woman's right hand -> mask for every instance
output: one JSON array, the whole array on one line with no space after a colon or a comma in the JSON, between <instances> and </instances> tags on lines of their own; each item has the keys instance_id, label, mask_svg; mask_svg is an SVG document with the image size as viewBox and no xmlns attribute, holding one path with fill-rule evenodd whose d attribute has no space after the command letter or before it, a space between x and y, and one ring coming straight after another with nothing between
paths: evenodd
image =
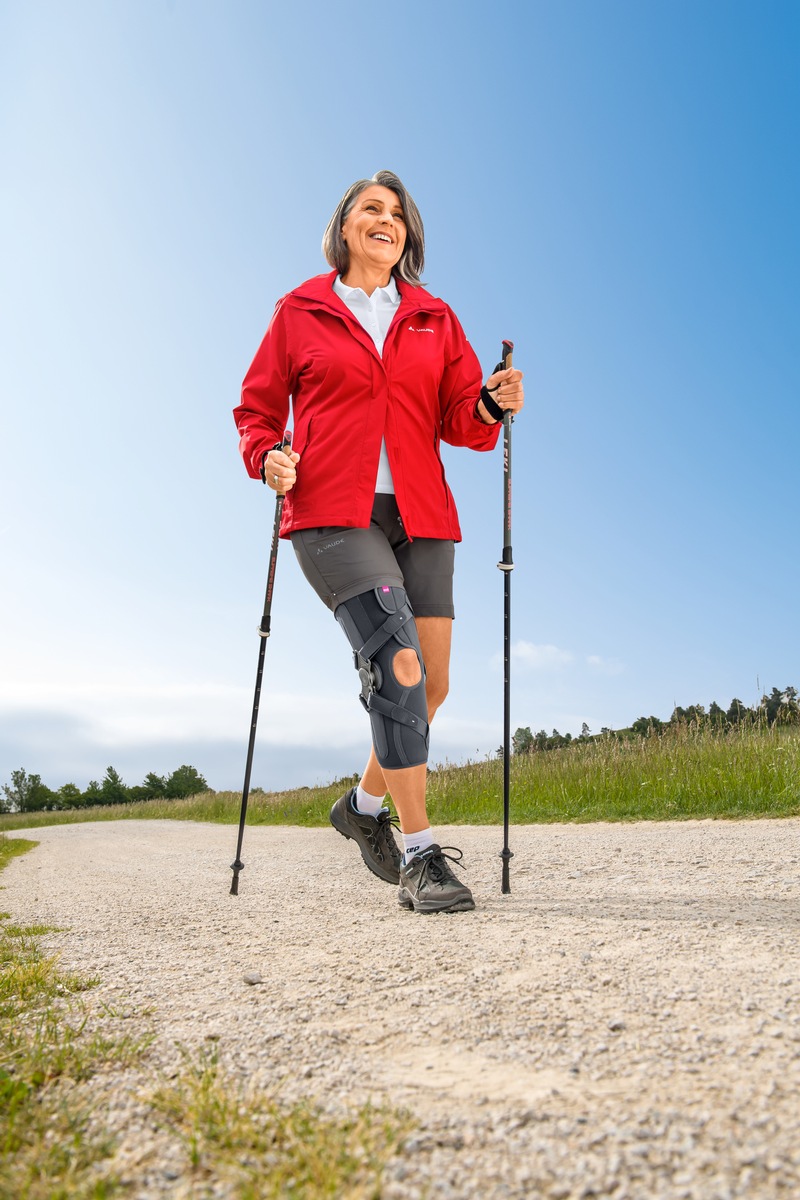
<instances>
[{"instance_id":1,"label":"woman's right hand","mask_svg":"<svg viewBox=\"0 0 800 1200\"><path fill-rule=\"evenodd\" d=\"M289 492L296 482L296 466L300 460L300 455L292 450L285 451L272 449L264 459L264 478L267 485L279 495L284 495Z\"/></svg>"}]
</instances>

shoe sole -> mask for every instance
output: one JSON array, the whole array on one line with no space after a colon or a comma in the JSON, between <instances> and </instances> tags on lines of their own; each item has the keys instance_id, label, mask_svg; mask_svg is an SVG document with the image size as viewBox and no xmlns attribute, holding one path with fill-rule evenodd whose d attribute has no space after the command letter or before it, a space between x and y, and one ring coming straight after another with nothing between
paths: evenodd
<instances>
[{"instance_id":1,"label":"shoe sole","mask_svg":"<svg viewBox=\"0 0 800 1200\"><path fill-rule=\"evenodd\" d=\"M363 861L372 873L383 881L395 885L399 884L399 870L393 874L387 869L381 870L375 862L371 860L361 843L355 835L339 825L331 811L330 822L334 829L347 840L354 840L359 849Z\"/></svg>"},{"instance_id":2,"label":"shoe sole","mask_svg":"<svg viewBox=\"0 0 800 1200\"><path fill-rule=\"evenodd\" d=\"M415 911L424 915L428 915L439 912L453 912L472 911L475 907L474 897L462 897L448 904L444 904L428 901L415 902L408 892L404 897L398 897L398 905L406 910Z\"/></svg>"}]
</instances>

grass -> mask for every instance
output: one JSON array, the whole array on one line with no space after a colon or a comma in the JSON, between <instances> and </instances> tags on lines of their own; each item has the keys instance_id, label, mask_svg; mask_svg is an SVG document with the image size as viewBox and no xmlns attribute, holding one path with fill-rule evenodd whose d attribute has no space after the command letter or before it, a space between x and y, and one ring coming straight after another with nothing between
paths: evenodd
<instances>
[{"instance_id":1,"label":"grass","mask_svg":"<svg viewBox=\"0 0 800 1200\"><path fill-rule=\"evenodd\" d=\"M181 1077L158 1090L152 1099L155 1109L163 1114L182 1140L196 1181L223 1181L238 1200L270 1200L282 1197L378 1197L382 1165L398 1145L411 1124L396 1113L364 1107L348 1119L327 1118L311 1105L297 1104L285 1109L270 1095L231 1084L220 1071L214 1050L188 1059Z\"/></svg>"},{"instance_id":2,"label":"grass","mask_svg":"<svg viewBox=\"0 0 800 1200\"><path fill-rule=\"evenodd\" d=\"M124 1181L114 1169L114 1153L121 1134L107 1126L96 1084L112 1070L133 1068L114 1088L135 1086L137 1099L147 1105L147 1123L183 1149L182 1193L200 1199L224 1194L239 1200L267 1200L288 1195L304 1200L338 1197L367 1200L379 1197L381 1171L410 1126L403 1115L364 1107L341 1120L321 1113L311 1104L281 1105L276 1097L248 1088L222 1071L213 1052L185 1053L182 1069L167 1082L160 1081L146 1054L153 1034L149 1024L97 1004L90 1007L84 995L97 981L61 969L55 956L43 954L41 940L53 927L13 924L8 913L0 913L0 1200L104 1200L141 1194L140 1181L129 1166ZM37 843L0 836L0 870Z\"/></svg>"},{"instance_id":3,"label":"grass","mask_svg":"<svg viewBox=\"0 0 800 1200\"><path fill-rule=\"evenodd\" d=\"M607 736L556 750L516 756L511 760L511 818L514 823L576 822L797 816L800 812L800 729L741 726L722 734L683 725L646 738ZM502 818L502 762L495 760L457 765L444 764L428 774L428 810L433 824L497 824ZM4 815L0 819L0 830L93 820L144 819L182 819L231 824L239 822L241 794L221 791L175 801L154 801L60 812ZM326 826L330 805L358 776L344 778L323 787L250 794L247 823Z\"/></svg>"},{"instance_id":4,"label":"grass","mask_svg":"<svg viewBox=\"0 0 800 1200\"><path fill-rule=\"evenodd\" d=\"M645 738L623 739L611 736L551 751L514 757L511 764L511 794L512 820L517 823L580 822L800 816L800 731L794 729L736 730L717 736L685 726ZM429 810L432 822L489 824L499 820L498 798L502 793L502 763L498 762L442 769L429 779Z\"/></svg>"}]
</instances>

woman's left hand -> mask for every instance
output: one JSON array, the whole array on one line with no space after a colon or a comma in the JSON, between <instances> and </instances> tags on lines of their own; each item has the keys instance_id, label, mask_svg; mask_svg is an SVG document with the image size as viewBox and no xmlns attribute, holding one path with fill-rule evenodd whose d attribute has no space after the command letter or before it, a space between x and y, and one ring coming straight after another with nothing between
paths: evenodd
<instances>
[{"instance_id":1,"label":"woman's left hand","mask_svg":"<svg viewBox=\"0 0 800 1200\"><path fill-rule=\"evenodd\" d=\"M505 411L515 414L519 412L524 405L524 399L523 376L522 372L513 367L494 372L487 380L485 385L497 405ZM483 421L488 424L494 423L481 399L478 405L478 410Z\"/></svg>"}]
</instances>

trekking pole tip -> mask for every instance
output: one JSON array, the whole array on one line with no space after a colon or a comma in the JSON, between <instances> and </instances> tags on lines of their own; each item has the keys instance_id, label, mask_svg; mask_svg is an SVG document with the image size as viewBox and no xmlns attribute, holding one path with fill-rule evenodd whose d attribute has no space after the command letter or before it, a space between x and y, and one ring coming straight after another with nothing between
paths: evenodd
<instances>
[{"instance_id":1,"label":"trekking pole tip","mask_svg":"<svg viewBox=\"0 0 800 1200\"><path fill-rule=\"evenodd\" d=\"M501 893L507 895L511 893L509 873L509 867L510 859L514 857L513 853L506 846L501 853L502 865Z\"/></svg>"},{"instance_id":2,"label":"trekking pole tip","mask_svg":"<svg viewBox=\"0 0 800 1200\"><path fill-rule=\"evenodd\" d=\"M239 859L230 866L233 873L230 890L230 895L238 896L239 873L243 869L244 865Z\"/></svg>"}]
</instances>

